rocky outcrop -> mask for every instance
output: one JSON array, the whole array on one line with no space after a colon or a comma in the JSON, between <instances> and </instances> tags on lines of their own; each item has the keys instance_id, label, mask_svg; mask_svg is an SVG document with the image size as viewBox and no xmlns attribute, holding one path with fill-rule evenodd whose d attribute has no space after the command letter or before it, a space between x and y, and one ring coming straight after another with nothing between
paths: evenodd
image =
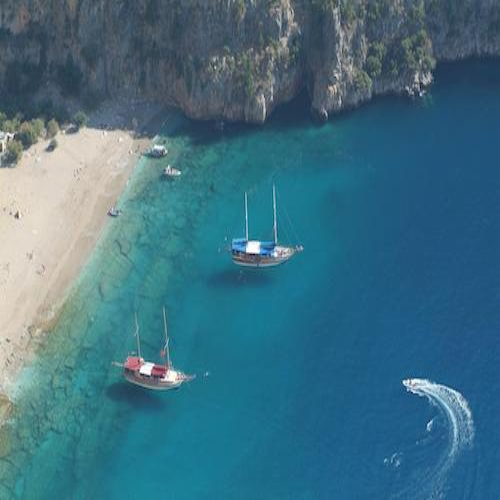
<instances>
[{"instance_id":1,"label":"rocky outcrop","mask_svg":"<svg viewBox=\"0 0 500 500\"><path fill-rule=\"evenodd\" d=\"M58 88L63 95L77 95L89 100L104 96L145 98L178 105L188 116L200 119L220 119L262 123L277 105L291 99L304 87L308 90L313 111L324 119L331 113L356 105L382 92L413 93L431 82L435 60L456 59L475 55L500 54L500 3L496 0L288 0L124 0L113 2L90 0L63 0L56 2L41 0L3 0L0 6L0 87L2 94L15 97L43 93L45 88Z\"/></svg>"}]
</instances>

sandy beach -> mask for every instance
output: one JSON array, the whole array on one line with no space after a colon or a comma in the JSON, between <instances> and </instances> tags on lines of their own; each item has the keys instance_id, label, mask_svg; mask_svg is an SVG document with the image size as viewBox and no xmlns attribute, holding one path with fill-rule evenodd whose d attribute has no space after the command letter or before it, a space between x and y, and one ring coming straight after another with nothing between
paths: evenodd
<instances>
[{"instance_id":1,"label":"sandy beach","mask_svg":"<svg viewBox=\"0 0 500 500\"><path fill-rule=\"evenodd\" d=\"M132 129L141 127L152 120L154 109L142 110L140 117L129 108L122 116L113 109L107 109L91 117L90 125L77 133L67 134L60 132L57 137L59 145L54 152L46 152L47 140L43 140L25 152L17 168L0 168L0 385L0 392L6 392L30 352L30 342L55 318L71 285L85 264L105 225L110 222L107 212L118 200L139 157L149 145L151 135L138 137Z\"/></svg>"}]
</instances>

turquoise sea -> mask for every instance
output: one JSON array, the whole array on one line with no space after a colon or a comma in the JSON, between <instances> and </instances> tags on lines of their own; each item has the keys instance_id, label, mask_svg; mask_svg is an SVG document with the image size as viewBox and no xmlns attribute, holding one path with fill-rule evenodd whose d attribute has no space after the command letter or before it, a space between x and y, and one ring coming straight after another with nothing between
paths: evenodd
<instances>
[{"instance_id":1,"label":"turquoise sea","mask_svg":"<svg viewBox=\"0 0 500 500\"><path fill-rule=\"evenodd\" d=\"M491 499L500 498L500 384L498 375L500 360L500 61L492 60L439 67L431 92L423 99L384 98L318 126L310 120L305 97L278 110L264 127L228 126L223 133L171 113L159 139L170 147L168 162L183 170L183 177L172 182L161 180L162 161L142 160L121 201L124 217L110 222L82 276L73 289L56 326L40 344L36 360L24 372L15 392L16 412L0 436L0 498L39 499L429 499ZM198 377L176 392L152 393L126 384L112 363L134 349L134 310L138 315L145 356L159 361L162 338L162 305L166 305L174 366ZM282 267L257 272L235 268L224 250L227 239L244 233L243 192L249 191L250 234L269 238L272 227L272 183L277 184L281 240L302 243L306 250ZM411 393L401 383L408 377L419 377Z\"/></svg>"}]
</instances>

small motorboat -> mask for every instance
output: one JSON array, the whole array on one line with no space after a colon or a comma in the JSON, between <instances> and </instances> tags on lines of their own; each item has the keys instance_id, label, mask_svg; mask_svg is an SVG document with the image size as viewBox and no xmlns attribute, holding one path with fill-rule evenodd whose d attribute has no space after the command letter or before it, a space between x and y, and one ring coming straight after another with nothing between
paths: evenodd
<instances>
[{"instance_id":1,"label":"small motorboat","mask_svg":"<svg viewBox=\"0 0 500 500\"><path fill-rule=\"evenodd\" d=\"M147 152L148 156L155 158L161 158L166 156L168 152L167 148L163 145L153 145L153 147Z\"/></svg>"},{"instance_id":2,"label":"small motorboat","mask_svg":"<svg viewBox=\"0 0 500 500\"><path fill-rule=\"evenodd\" d=\"M403 385L409 390L414 389L418 387L419 381L418 379L410 378L408 379L404 379L402 382Z\"/></svg>"},{"instance_id":3,"label":"small motorboat","mask_svg":"<svg viewBox=\"0 0 500 500\"><path fill-rule=\"evenodd\" d=\"M124 212L120 209L115 208L117 207L111 207L108 211L108 216L113 217L119 217Z\"/></svg>"},{"instance_id":4,"label":"small motorboat","mask_svg":"<svg viewBox=\"0 0 500 500\"><path fill-rule=\"evenodd\" d=\"M163 171L163 176L166 177L178 177L181 175L181 171L175 168L170 165L168 165Z\"/></svg>"}]
</instances>

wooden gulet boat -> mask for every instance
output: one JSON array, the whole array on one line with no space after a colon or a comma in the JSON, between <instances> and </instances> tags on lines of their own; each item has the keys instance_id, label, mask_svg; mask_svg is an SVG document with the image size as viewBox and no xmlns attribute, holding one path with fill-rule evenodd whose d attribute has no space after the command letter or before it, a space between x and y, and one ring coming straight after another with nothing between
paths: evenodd
<instances>
[{"instance_id":1,"label":"wooden gulet boat","mask_svg":"<svg viewBox=\"0 0 500 500\"><path fill-rule=\"evenodd\" d=\"M141 349L139 333L139 328L136 314L135 318L136 327L135 334L137 341L137 355L128 355L124 363L119 363L115 362L114 365L123 368L123 376L129 382L135 385L148 389L163 391L179 388L184 383L192 380L195 376L186 374L173 368L170 357L165 308L163 308L163 313L165 340L164 348L161 352L162 357L166 357L166 361L164 365L151 362L145 361L141 354Z\"/></svg>"},{"instance_id":2,"label":"wooden gulet boat","mask_svg":"<svg viewBox=\"0 0 500 500\"><path fill-rule=\"evenodd\" d=\"M273 241L250 240L248 226L248 206L247 193L245 193L245 237L233 239L231 245L231 253L233 262L240 266L256 268L272 267L282 264L292 258L295 254L303 251L302 245L289 246L279 245L278 240L276 193L275 187L273 184L273 233L274 237Z\"/></svg>"}]
</instances>

